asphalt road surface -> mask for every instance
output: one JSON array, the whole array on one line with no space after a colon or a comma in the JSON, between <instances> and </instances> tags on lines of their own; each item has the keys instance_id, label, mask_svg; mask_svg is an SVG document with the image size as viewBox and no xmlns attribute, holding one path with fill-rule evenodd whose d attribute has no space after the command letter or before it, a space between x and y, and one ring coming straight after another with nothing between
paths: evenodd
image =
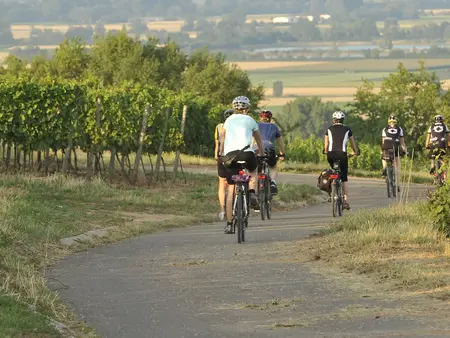
<instances>
[{"instance_id":1,"label":"asphalt road surface","mask_svg":"<svg viewBox=\"0 0 450 338\"><path fill-rule=\"evenodd\" d=\"M77 254L61 261L51 268L49 286L53 290L62 286L56 279L69 287L59 291L61 298L102 337L158 338L223 337L426 337L450 337L450 320L448 315L438 318L425 308L430 305L417 304L410 300L383 297L376 293L363 294L352 286L350 281L343 282L319 273L311 263L302 263L292 258L292 241L304 238L333 221L329 203L306 207L294 212L274 213L271 221L264 221L252 215L245 244L237 244L236 236L223 234L223 223L206 224L173 230L123 241ZM351 179L350 190L351 213L363 208L386 206L390 203L385 196L385 186L382 180ZM315 185L317 176L309 175L281 174L278 181L284 183L302 183ZM408 200L424 197L426 189L422 186L412 185ZM207 173L213 173L214 169L207 169Z\"/></svg>"}]
</instances>

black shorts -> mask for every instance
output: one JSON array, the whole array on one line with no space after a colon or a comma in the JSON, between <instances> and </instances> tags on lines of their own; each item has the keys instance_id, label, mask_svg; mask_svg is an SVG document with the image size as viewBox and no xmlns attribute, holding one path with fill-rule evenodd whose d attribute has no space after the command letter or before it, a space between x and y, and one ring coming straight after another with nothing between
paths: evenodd
<instances>
[{"instance_id":1,"label":"black shorts","mask_svg":"<svg viewBox=\"0 0 450 338\"><path fill-rule=\"evenodd\" d=\"M393 153L395 158L399 158L398 157L403 155L403 152L397 148L394 152L394 149L383 149L382 159L386 159L385 160L389 159L392 153Z\"/></svg>"},{"instance_id":2,"label":"black shorts","mask_svg":"<svg viewBox=\"0 0 450 338\"><path fill-rule=\"evenodd\" d=\"M446 156L447 152L446 153L446 148L432 148L429 153L428 156L429 159L433 159L439 155L442 158Z\"/></svg>"},{"instance_id":3,"label":"black shorts","mask_svg":"<svg viewBox=\"0 0 450 338\"><path fill-rule=\"evenodd\" d=\"M225 167L221 161L218 161L217 168L218 172L218 176L222 178L226 178L227 172L228 169Z\"/></svg>"},{"instance_id":4,"label":"black shorts","mask_svg":"<svg viewBox=\"0 0 450 338\"><path fill-rule=\"evenodd\" d=\"M268 164L270 168L274 168L277 164L278 160L276 156L275 150L270 148L266 148L265 151L266 156L267 154L267 164ZM258 166L258 171L260 172L262 171L262 167L260 162Z\"/></svg>"},{"instance_id":5,"label":"black shorts","mask_svg":"<svg viewBox=\"0 0 450 338\"><path fill-rule=\"evenodd\" d=\"M228 169L227 167L226 170L227 174L226 175L227 181L229 185L233 185L234 183L232 179L233 174L234 175L238 175L239 173L239 169L241 164L237 163L237 161L246 161L245 168L250 172L252 172L256 170L258 166L256 155L253 151L245 151L234 158L234 159L231 163L231 164Z\"/></svg>"},{"instance_id":6,"label":"black shorts","mask_svg":"<svg viewBox=\"0 0 450 338\"><path fill-rule=\"evenodd\" d=\"M328 152L327 156L328 162L331 168L333 168L333 163L336 159L340 161L340 166L339 166L341 174L341 178L342 182L347 182L348 180L348 158L347 153L343 152L339 152L335 151L337 152Z\"/></svg>"}]
</instances>

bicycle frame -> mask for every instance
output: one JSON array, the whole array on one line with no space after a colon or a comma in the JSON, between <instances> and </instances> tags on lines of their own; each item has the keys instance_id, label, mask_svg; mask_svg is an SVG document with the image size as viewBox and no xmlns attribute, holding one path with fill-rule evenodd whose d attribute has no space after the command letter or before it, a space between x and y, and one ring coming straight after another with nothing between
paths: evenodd
<instances>
[{"instance_id":1,"label":"bicycle frame","mask_svg":"<svg viewBox=\"0 0 450 338\"><path fill-rule=\"evenodd\" d=\"M341 173L339 167L340 161L336 160L333 164L332 168L334 172L328 176L332 180L331 184L332 188L331 196L332 210L332 216L336 218L336 215L342 216L343 212L343 195L342 190L343 188L341 180Z\"/></svg>"},{"instance_id":2,"label":"bicycle frame","mask_svg":"<svg viewBox=\"0 0 450 338\"><path fill-rule=\"evenodd\" d=\"M386 176L387 194L388 198L391 198L391 194L394 198L396 197L397 189L397 188L396 165L394 163L395 159L395 155L393 152L389 152L389 156L384 156L383 158L386 162L387 166L386 167Z\"/></svg>"},{"instance_id":3,"label":"bicycle frame","mask_svg":"<svg viewBox=\"0 0 450 338\"><path fill-rule=\"evenodd\" d=\"M265 221L266 213L269 220L271 216L271 207L270 203L271 197L270 184L271 180L270 175L270 168L267 162L267 157L261 158L261 163L262 169L260 174L258 174L258 192L260 203L260 209L261 219Z\"/></svg>"},{"instance_id":4,"label":"bicycle frame","mask_svg":"<svg viewBox=\"0 0 450 338\"><path fill-rule=\"evenodd\" d=\"M244 164L240 163L239 175L233 175L232 178L236 185L235 190L235 196L233 206L233 232L236 233L236 225L238 229L237 233L238 237L238 243L241 243L245 241L245 230L248 226L249 208L249 185L250 175L247 174L244 168Z\"/></svg>"}]
</instances>

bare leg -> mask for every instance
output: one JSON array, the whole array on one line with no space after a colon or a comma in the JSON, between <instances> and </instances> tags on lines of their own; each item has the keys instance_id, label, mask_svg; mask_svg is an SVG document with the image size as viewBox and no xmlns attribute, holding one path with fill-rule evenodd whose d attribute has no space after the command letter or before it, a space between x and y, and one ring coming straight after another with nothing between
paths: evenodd
<instances>
[{"instance_id":1,"label":"bare leg","mask_svg":"<svg viewBox=\"0 0 450 338\"><path fill-rule=\"evenodd\" d=\"M256 193L256 189L258 177L257 170L256 170L252 172L249 172L250 178L249 185L249 189L251 190L255 190Z\"/></svg>"},{"instance_id":2,"label":"bare leg","mask_svg":"<svg viewBox=\"0 0 450 338\"><path fill-rule=\"evenodd\" d=\"M270 168L270 174L272 181L276 181L276 180L278 176L278 170L276 165L272 168Z\"/></svg>"},{"instance_id":3,"label":"bare leg","mask_svg":"<svg viewBox=\"0 0 450 338\"><path fill-rule=\"evenodd\" d=\"M226 207L226 214L227 220L228 222L232 222L233 204L234 200L233 202L235 187L235 185L234 184L230 185L229 183L228 188L228 193Z\"/></svg>"},{"instance_id":4,"label":"bare leg","mask_svg":"<svg viewBox=\"0 0 450 338\"><path fill-rule=\"evenodd\" d=\"M383 159L382 162L382 168L385 169L387 168L387 164L386 160Z\"/></svg>"},{"instance_id":5,"label":"bare leg","mask_svg":"<svg viewBox=\"0 0 450 338\"><path fill-rule=\"evenodd\" d=\"M223 178L219 177L218 188L218 197L221 210L223 213L225 210L225 194L226 196L225 190L225 186L226 178Z\"/></svg>"},{"instance_id":6,"label":"bare leg","mask_svg":"<svg viewBox=\"0 0 450 338\"><path fill-rule=\"evenodd\" d=\"M344 199L344 201L348 202L348 182L343 182Z\"/></svg>"}]
</instances>

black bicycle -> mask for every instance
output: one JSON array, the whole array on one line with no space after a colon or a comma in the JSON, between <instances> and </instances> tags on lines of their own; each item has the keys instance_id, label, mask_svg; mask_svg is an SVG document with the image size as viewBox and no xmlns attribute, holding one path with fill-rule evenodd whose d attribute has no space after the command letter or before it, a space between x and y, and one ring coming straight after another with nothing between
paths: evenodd
<instances>
[{"instance_id":1,"label":"black bicycle","mask_svg":"<svg viewBox=\"0 0 450 338\"><path fill-rule=\"evenodd\" d=\"M249 210L249 185L250 175L246 174L245 167L245 161L237 161L240 167L238 175L233 175L232 178L235 183L236 187L236 194L233 205L233 233L237 233L238 243L241 243L245 241L245 232L248 226Z\"/></svg>"},{"instance_id":2,"label":"black bicycle","mask_svg":"<svg viewBox=\"0 0 450 338\"><path fill-rule=\"evenodd\" d=\"M261 171L258 175L258 192L259 196L260 208L261 219L264 221L267 215L267 219L271 219L272 207L271 179L270 174L270 168L267 162L269 157L267 155L263 157L259 157L261 165Z\"/></svg>"},{"instance_id":3,"label":"black bicycle","mask_svg":"<svg viewBox=\"0 0 450 338\"><path fill-rule=\"evenodd\" d=\"M397 185L397 180L395 172L394 159L394 152L393 150L383 154L383 158L386 162L387 166L386 167L386 178L387 194L388 198L392 198L390 197L396 198L396 194L400 187L398 186Z\"/></svg>"},{"instance_id":4,"label":"black bicycle","mask_svg":"<svg viewBox=\"0 0 450 338\"><path fill-rule=\"evenodd\" d=\"M436 168L434 176L434 183L439 187L440 187L445 184L446 171L442 169L443 163L441 156L437 155L435 158Z\"/></svg>"},{"instance_id":5,"label":"black bicycle","mask_svg":"<svg viewBox=\"0 0 450 338\"><path fill-rule=\"evenodd\" d=\"M341 216L343 215L343 209L344 201L343 186L341 178L340 164L340 160L333 160L332 171L329 176L331 180L331 200L332 216L335 217L338 215Z\"/></svg>"},{"instance_id":6,"label":"black bicycle","mask_svg":"<svg viewBox=\"0 0 450 338\"><path fill-rule=\"evenodd\" d=\"M245 232L248 227L248 219L250 214L249 209L249 187L250 175L247 174L245 169L246 161L236 161L239 167L238 175L233 175L232 179L235 184L235 195L233 205L233 211L232 232L237 233L238 243L245 242ZM250 147L248 146L241 150L233 152L223 157L221 162L230 164L240 153Z\"/></svg>"}]
</instances>

